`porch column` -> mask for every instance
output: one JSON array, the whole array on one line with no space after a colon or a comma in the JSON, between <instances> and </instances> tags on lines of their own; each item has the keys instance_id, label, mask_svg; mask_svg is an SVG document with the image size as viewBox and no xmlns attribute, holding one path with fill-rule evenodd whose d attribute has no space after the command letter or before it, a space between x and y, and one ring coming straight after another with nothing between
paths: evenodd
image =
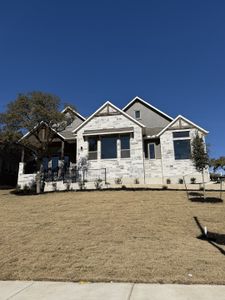
<instances>
[{"instance_id":1,"label":"porch column","mask_svg":"<svg viewBox=\"0 0 225 300\"><path fill-rule=\"evenodd\" d=\"M61 159L64 159L64 151L65 143L66 142L62 141L61 146Z\"/></svg>"},{"instance_id":2,"label":"porch column","mask_svg":"<svg viewBox=\"0 0 225 300\"><path fill-rule=\"evenodd\" d=\"M22 148L21 155L21 162L24 163L24 159L25 153L24 148Z\"/></svg>"}]
</instances>

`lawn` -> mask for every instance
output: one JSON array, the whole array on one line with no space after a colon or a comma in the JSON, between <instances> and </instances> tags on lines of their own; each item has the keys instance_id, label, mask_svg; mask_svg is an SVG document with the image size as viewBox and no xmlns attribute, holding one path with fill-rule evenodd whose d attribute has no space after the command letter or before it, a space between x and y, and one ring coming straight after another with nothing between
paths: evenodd
<instances>
[{"instance_id":1,"label":"lawn","mask_svg":"<svg viewBox=\"0 0 225 300\"><path fill-rule=\"evenodd\" d=\"M194 219L195 216L203 226L207 226L209 231L218 233L225 234L225 203L201 203L188 201L185 192L169 191L123 191L51 193L37 196L17 196L6 190L0 190L0 279L37 280L92 281L116 281L176 283L206 283L225 284L225 246L197 239L201 232Z\"/></svg>"}]
</instances>

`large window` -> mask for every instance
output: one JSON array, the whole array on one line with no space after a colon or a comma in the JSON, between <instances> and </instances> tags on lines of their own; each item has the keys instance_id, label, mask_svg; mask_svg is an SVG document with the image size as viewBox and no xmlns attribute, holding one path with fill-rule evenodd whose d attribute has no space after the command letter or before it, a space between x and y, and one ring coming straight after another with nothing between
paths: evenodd
<instances>
[{"instance_id":1,"label":"large window","mask_svg":"<svg viewBox=\"0 0 225 300\"><path fill-rule=\"evenodd\" d=\"M191 158L191 153L190 136L190 132L188 131L180 131L176 132L173 132L174 144L174 150L175 158L176 160L189 159Z\"/></svg>"},{"instance_id":2,"label":"large window","mask_svg":"<svg viewBox=\"0 0 225 300\"><path fill-rule=\"evenodd\" d=\"M117 136L106 136L101 138L101 158L104 159L110 159L117 158Z\"/></svg>"},{"instance_id":3,"label":"large window","mask_svg":"<svg viewBox=\"0 0 225 300\"><path fill-rule=\"evenodd\" d=\"M121 146L121 158L129 158L130 156L130 135L122 135L120 136Z\"/></svg>"},{"instance_id":4,"label":"large window","mask_svg":"<svg viewBox=\"0 0 225 300\"><path fill-rule=\"evenodd\" d=\"M98 141L97 137L92 137L88 139L88 159L91 160L96 160L97 158L97 141Z\"/></svg>"}]
</instances>

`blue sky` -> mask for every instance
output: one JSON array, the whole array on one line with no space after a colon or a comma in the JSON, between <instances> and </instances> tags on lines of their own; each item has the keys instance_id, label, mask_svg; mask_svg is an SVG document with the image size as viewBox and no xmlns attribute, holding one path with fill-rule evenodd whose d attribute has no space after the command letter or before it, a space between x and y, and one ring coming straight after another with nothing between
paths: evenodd
<instances>
[{"instance_id":1,"label":"blue sky","mask_svg":"<svg viewBox=\"0 0 225 300\"><path fill-rule=\"evenodd\" d=\"M121 0L57 1L12 0L0 2L0 111L4 111L6 103L16 98L17 93L39 90L53 93L61 97L62 101L75 104L80 113L86 116L92 113L106 100L110 100L117 106L122 107L135 96L138 95L171 116L183 115L210 131L208 141L211 145L210 150L212 156L225 155L225 16L225 1L191 0L136 0Z\"/></svg>"}]
</instances>

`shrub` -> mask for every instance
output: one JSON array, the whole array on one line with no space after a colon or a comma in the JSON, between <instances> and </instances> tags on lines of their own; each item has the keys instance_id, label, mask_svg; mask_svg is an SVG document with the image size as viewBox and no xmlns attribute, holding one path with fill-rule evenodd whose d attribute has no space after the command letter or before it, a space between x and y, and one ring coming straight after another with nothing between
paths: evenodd
<instances>
[{"instance_id":1,"label":"shrub","mask_svg":"<svg viewBox=\"0 0 225 300\"><path fill-rule=\"evenodd\" d=\"M191 179L190 178L191 184L195 184L196 183L196 179L197 178L193 177Z\"/></svg>"},{"instance_id":2,"label":"shrub","mask_svg":"<svg viewBox=\"0 0 225 300\"><path fill-rule=\"evenodd\" d=\"M140 183L138 178L135 178L134 180L134 184L139 184Z\"/></svg>"},{"instance_id":3,"label":"shrub","mask_svg":"<svg viewBox=\"0 0 225 300\"><path fill-rule=\"evenodd\" d=\"M56 191L57 189L57 183L55 182L52 183L53 191Z\"/></svg>"},{"instance_id":4,"label":"shrub","mask_svg":"<svg viewBox=\"0 0 225 300\"><path fill-rule=\"evenodd\" d=\"M178 181L179 184L183 184L184 182L182 178L181 177Z\"/></svg>"},{"instance_id":5,"label":"shrub","mask_svg":"<svg viewBox=\"0 0 225 300\"><path fill-rule=\"evenodd\" d=\"M162 190L167 190L168 188L168 186L164 185L162 186Z\"/></svg>"},{"instance_id":6,"label":"shrub","mask_svg":"<svg viewBox=\"0 0 225 300\"><path fill-rule=\"evenodd\" d=\"M17 184L15 191L17 193L21 192L21 186Z\"/></svg>"},{"instance_id":7,"label":"shrub","mask_svg":"<svg viewBox=\"0 0 225 300\"><path fill-rule=\"evenodd\" d=\"M85 185L86 181L84 180L83 182L82 180L78 182L78 183L80 190L84 190L85 189Z\"/></svg>"},{"instance_id":8,"label":"shrub","mask_svg":"<svg viewBox=\"0 0 225 300\"><path fill-rule=\"evenodd\" d=\"M115 184L122 184L122 178L120 177L115 179Z\"/></svg>"},{"instance_id":9,"label":"shrub","mask_svg":"<svg viewBox=\"0 0 225 300\"><path fill-rule=\"evenodd\" d=\"M94 183L96 189L99 190L102 188L102 179L101 178L97 178Z\"/></svg>"},{"instance_id":10,"label":"shrub","mask_svg":"<svg viewBox=\"0 0 225 300\"><path fill-rule=\"evenodd\" d=\"M166 181L167 184L171 184L171 179L168 178Z\"/></svg>"},{"instance_id":11,"label":"shrub","mask_svg":"<svg viewBox=\"0 0 225 300\"><path fill-rule=\"evenodd\" d=\"M126 190L126 186L124 185L122 185L121 189Z\"/></svg>"},{"instance_id":12,"label":"shrub","mask_svg":"<svg viewBox=\"0 0 225 300\"><path fill-rule=\"evenodd\" d=\"M66 185L66 190L69 191L70 190L70 186L71 186L70 182L67 182Z\"/></svg>"}]
</instances>

